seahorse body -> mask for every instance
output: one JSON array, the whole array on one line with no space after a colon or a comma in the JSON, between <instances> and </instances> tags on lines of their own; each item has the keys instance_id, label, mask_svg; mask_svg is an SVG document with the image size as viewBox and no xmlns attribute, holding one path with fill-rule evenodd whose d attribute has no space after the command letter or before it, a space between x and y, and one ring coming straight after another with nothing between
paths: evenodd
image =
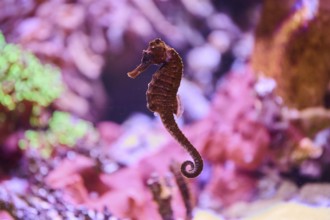
<instances>
[{"instance_id":1,"label":"seahorse body","mask_svg":"<svg viewBox=\"0 0 330 220\"><path fill-rule=\"evenodd\" d=\"M203 161L199 153L182 132L177 125L173 115L178 113L179 103L178 104L177 94L180 84L183 72L183 65L182 60L178 53L172 48L167 45L161 39L155 39L149 43L149 47L143 51L143 55L140 66L128 73L129 77L134 78L136 77L145 70L152 64L160 65L160 68L153 74L151 82L148 85L148 89L146 94L147 98L147 106L150 111L158 113L165 127L168 131L192 157L194 162L185 160L181 166L181 171L183 175L189 178L193 178L199 175L203 169Z\"/></svg>"}]
</instances>

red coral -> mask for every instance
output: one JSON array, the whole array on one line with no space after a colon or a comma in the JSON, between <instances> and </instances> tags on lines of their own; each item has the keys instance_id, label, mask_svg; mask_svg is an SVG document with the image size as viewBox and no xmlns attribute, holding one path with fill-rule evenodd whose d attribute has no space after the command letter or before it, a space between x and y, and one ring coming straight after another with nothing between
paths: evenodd
<instances>
[{"instance_id":1,"label":"red coral","mask_svg":"<svg viewBox=\"0 0 330 220\"><path fill-rule=\"evenodd\" d=\"M268 132L266 128L261 121L259 121L260 113L256 107L257 99L253 91L254 78L248 68L242 73L233 73L229 74L219 88L213 100L213 106L210 114L205 120L209 121L207 126L211 126L211 130L206 141L203 151L204 156L213 163L217 163L229 160L233 161L237 167L247 170L255 170L261 165L264 160L270 140Z\"/></svg>"},{"instance_id":2,"label":"red coral","mask_svg":"<svg viewBox=\"0 0 330 220\"><path fill-rule=\"evenodd\" d=\"M61 162L61 165L49 174L46 180L48 185L55 189L61 189L64 193L63 199L67 202L77 205L84 205L89 208L101 210L106 206L115 216L123 218L128 217L135 219L160 219L156 207L153 203L150 192L144 184L144 179L139 171L138 167L134 166L127 168L121 169L111 174L102 174L95 172L95 167L93 161L83 156L76 155L71 159L66 159ZM154 206L154 208L150 208L150 206Z\"/></svg>"},{"instance_id":3,"label":"red coral","mask_svg":"<svg viewBox=\"0 0 330 220\"><path fill-rule=\"evenodd\" d=\"M227 206L235 202L240 201L247 201L251 199L253 195L256 183L256 179L250 175L241 172L236 170L232 165L224 166L216 165L212 172L212 178L204 191L204 196L208 197L215 202L211 205L215 205L218 204L218 208L222 206Z\"/></svg>"},{"instance_id":4,"label":"red coral","mask_svg":"<svg viewBox=\"0 0 330 220\"><path fill-rule=\"evenodd\" d=\"M112 144L115 140L123 134L123 130L121 126L118 124L108 121L110 122L101 122L97 124L97 129L100 135L100 139L102 140L108 145Z\"/></svg>"}]
</instances>

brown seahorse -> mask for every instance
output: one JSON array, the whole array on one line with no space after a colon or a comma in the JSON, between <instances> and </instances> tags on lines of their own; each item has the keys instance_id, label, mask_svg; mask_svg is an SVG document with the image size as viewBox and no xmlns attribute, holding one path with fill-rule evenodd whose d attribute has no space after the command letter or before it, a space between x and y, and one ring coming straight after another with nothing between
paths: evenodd
<instances>
[{"instance_id":1,"label":"brown seahorse","mask_svg":"<svg viewBox=\"0 0 330 220\"><path fill-rule=\"evenodd\" d=\"M183 175L189 178L197 177L203 171L203 160L199 153L182 132L179 128L174 118L174 114L178 114L180 106L177 96L178 88L179 88L183 73L183 66L182 59L176 51L160 39L157 38L149 43L149 47L145 50L143 52L141 63L132 71L128 73L128 77L135 78L149 67L150 65L155 64L160 66L158 70L153 74L151 82L148 85L148 89L146 93L147 99L147 108L151 111L159 114L163 124L168 131L192 157L194 162L188 160L183 162L181 166L181 171Z\"/></svg>"}]
</instances>

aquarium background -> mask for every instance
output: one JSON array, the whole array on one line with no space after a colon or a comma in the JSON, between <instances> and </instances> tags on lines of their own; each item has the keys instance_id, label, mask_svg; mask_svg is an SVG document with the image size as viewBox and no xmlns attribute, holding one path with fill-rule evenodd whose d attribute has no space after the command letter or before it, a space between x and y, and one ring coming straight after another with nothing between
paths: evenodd
<instances>
[{"instance_id":1,"label":"aquarium background","mask_svg":"<svg viewBox=\"0 0 330 220\"><path fill-rule=\"evenodd\" d=\"M132 219L155 220L188 219L201 220L244 219L312 219L327 220L330 215L330 110L330 53L330 30L330 2L326 0L133 0L78 0L74 1L56 0L1 0L0 8L0 219ZM167 131L158 116L147 109L146 90L153 74L159 67L153 66L133 80L126 75L141 62L142 52L154 38L160 38L177 51L183 60L184 74L178 91L183 111L176 121L183 133L200 153L204 161L204 169L198 177L189 179L180 174L180 164L191 157Z\"/></svg>"}]
</instances>

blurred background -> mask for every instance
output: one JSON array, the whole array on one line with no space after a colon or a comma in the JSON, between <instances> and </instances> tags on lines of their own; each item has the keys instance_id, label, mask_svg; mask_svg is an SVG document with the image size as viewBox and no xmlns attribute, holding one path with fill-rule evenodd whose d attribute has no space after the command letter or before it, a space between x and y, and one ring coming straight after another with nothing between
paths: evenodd
<instances>
[{"instance_id":1,"label":"blurred background","mask_svg":"<svg viewBox=\"0 0 330 220\"><path fill-rule=\"evenodd\" d=\"M0 6L0 219L221 219L311 219L328 219L330 202L329 168L330 162L330 77L329 48L330 2L326 0L175 0L78 0L74 1L56 0L1 0ZM184 62L184 74L179 91L184 111L182 116L176 119L179 126L203 157L205 164L202 174L194 179L185 179L177 170L176 163L182 163L189 156L165 130L158 117L147 109L145 94L152 74L157 70L156 66L150 68L134 81L126 75L140 63L142 52L154 38L160 38L179 53Z\"/></svg>"}]
</instances>

